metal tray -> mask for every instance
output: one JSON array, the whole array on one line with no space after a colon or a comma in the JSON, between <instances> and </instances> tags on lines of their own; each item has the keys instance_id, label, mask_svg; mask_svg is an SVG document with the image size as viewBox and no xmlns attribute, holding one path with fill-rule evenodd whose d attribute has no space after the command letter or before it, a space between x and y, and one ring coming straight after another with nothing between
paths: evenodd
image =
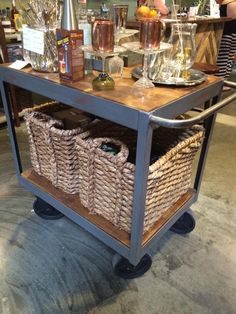
<instances>
[{"instance_id":1,"label":"metal tray","mask_svg":"<svg viewBox=\"0 0 236 314\"><path fill-rule=\"evenodd\" d=\"M206 80L206 74L198 70L192 69L190 69L190 78L186 80L185 80L182 78L171 78L171 80L167 81L156 80L152 80L153 83L156 84L166 85L177 86L194 86L200 84ZM132 77L136 79L139 79L142 75L142 69L141 67L137 67L132 70Z\"/></svg>"}]
</instances>

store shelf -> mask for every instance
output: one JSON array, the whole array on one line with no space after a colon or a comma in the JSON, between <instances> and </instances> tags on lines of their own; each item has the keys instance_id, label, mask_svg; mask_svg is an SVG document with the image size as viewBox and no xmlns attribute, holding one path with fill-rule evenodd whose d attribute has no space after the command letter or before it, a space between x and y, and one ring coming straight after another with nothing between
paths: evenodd
<instances>
[{"instance_id":1,"label":"store shelf","mask_svg":"<svg viewBox=\"0 0 236 314\"><path fill-rule=\"evenodd\" d=\"M69 208L88 220L104 231L108 234L128 247L130 247L130 234L124 231L117 228L110 222L104 218L98 215L94 215L89 213L87 209L81 204L78 194L68 194L59 189L54 187L48 180L43 177L38 175L34 170L30 168L25 171L21 174L23 178L29 181L35 185L40 189L46 192ZM144 234L142 242L142 246L146 245L172 216L176 214L179 209L188 201L189 201L194 194L194 190L190 190L186 193L172 206L168 210L149 231Z\"/></svg>"}]
</instances>

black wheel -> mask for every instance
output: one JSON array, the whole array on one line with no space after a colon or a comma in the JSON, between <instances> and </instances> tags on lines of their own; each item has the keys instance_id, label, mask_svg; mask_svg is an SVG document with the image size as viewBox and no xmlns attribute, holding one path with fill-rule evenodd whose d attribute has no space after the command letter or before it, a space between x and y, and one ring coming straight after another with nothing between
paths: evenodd
<instances>
[{"instance_id":1,"label":"black wheel","mask_svg":"<svg viewBox=\"0 0 236 314\"><path fill-rule=\"evenodd\" d=\"M152 258L147 254L143 256L139 263L135 266L132 265L127 259L116 254L115 256L114 254L113 260L112 262L115 274L120 277L126 279L133 279L141 276L149 270L152 264Z\"/></svg>"},{"instance_id":2,"label":"black wheel","mask_svg":"<svg viewBox=\"0 0 236 314\"><path fill-rule=\"evenodd\" d=\"M191 232L195 227L195 219L193 215L190 211L186 212L173 224L173 225L170 229L171 231L176 233L179 234L187 234Z\"/></svg>"},{"instance_id":3,"label":"black wheel","mask_svg":"<svg viewBox=\"0 0 236 314\"><path fill-rule=\"evenodd\" d=\"M64 215L46 202L39 198L36 198L36 199L33 204L33 208L36 214L40 217L47 220L54 220L62 218Z\"/></svg>"}]
</instances>

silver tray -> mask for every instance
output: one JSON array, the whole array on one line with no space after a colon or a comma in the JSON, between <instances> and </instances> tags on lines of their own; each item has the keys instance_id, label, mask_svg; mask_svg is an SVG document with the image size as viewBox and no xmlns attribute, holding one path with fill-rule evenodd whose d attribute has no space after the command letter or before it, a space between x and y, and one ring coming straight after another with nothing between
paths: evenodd
<instances>
[{"instance_id":1,"label":"silver tray","mask_svg":"<svg viewBox=\"0 0 236 314\"><path fill-rule=\"evenodd\" d=\"M182 78L171 78L171 80L170 81L152 80L153 83L158 84L176 86L194 86L200 84L206 80L206 74L200 71L193 69L191 69L189 70L190 74L190 78L186 80L185 80ZM137 67L132 70L132 77L136 79L139 79L142 75L142 69L141 67Z\"/></svg>"}]
</instances>

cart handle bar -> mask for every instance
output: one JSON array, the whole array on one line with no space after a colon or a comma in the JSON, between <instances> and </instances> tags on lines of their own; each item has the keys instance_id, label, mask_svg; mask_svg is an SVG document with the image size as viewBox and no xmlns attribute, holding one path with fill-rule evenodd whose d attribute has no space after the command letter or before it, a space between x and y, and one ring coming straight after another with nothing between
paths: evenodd
<instances>
[{"instance_id":1,"label":"cart handle bar","mask_svg":"<svg viewBox=\"0 0 236 314\"><path fill-rule=\"evenodd\" d=\"M160 126L170 128L180 128L189 127L193 125L201 122L218 111L219 110L231 102L236 99L236 93L235 93L217 103L211 107L205 110L195 117L189 119L181 120L169 119L156 116L152 115L150 117L150 122L153 127L157 127ZM228 81L224 81L225 85L235 88L236 88L236 83Z\"/></svg>"}]
</instances>

